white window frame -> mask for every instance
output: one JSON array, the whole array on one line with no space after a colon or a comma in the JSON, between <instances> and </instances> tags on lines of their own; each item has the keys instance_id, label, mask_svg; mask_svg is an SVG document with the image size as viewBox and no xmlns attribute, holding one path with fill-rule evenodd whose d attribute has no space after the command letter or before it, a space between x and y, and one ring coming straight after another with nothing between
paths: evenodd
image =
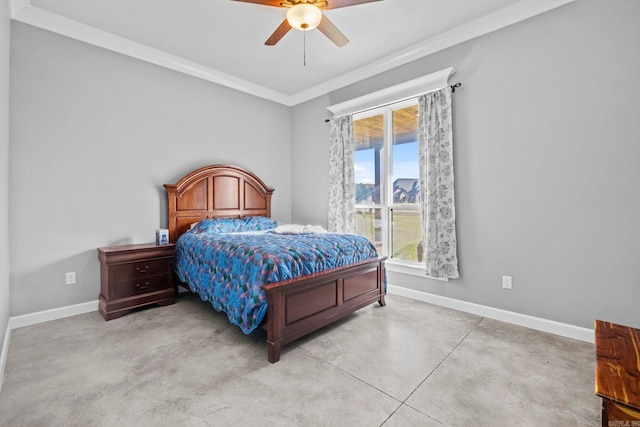
<instances>
[{"instance_id":1,"label":"white window frame","mask_svg":"<svg viewBox=\"0 0 640 427\"><path fill-rule=\"evenodd\" d=\"M352 114L354 119L366 117L371 114L373 110L407 100L416 99L421 94L447 87L449 78L456 71L452 66L409 81L327 107L327 108L335 117ZM400 273L425 277L424 268L422 263L390 258L385 262L387 270ZM383 252L388 254L391 228L387 226L387 231L383 236ZM388 221L389 212L381 205L383 221ZM382 202L388 200L389 194L380 194ZM390 156L385 156L385 162L390 162ZM385 139L385 150L390 146ZM389 168L391 164L382 165L383 168ZM432 278L436 280L449 281L445 279ZM387 126L388 132L393 131ZM386 178L386 170L383 170L384 175ZM386 193L390 190L384 189Z\"/></svg>"},{"instance_id":2,"label":"white window frame","mask_svg":"<svg viewBox=\"0 0 640 427\"><path fill-rule=\"evenodd\" d=\"M420 211L420 206L416 204L393 204L393 129L393 111L405 108L411 106L418 106L418 98L412 98L406 100L390 104L353 115L353 121L355 121L378 115L383 115L384 121L384 128L382 161L380 166L381 170L381 191L379 204L356 204L355 209L380 209L381 213L381 219L384 224L382 238L382 250L384 255L388 257L388 262L397 264L403 266L421 269L424 275L423 263L419 262L392 257L392 250L391 246L393 229L391 222L392 214L393 210L406 211Z\"/></svg>"}]
</instances>

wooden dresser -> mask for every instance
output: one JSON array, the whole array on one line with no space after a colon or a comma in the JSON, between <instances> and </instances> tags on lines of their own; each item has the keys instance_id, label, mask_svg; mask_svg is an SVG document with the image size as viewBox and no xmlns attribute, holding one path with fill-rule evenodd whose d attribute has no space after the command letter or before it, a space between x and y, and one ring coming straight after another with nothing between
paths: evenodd
<instances>
[{"instance_id":1,"label":"wooden dresser","mask_svg":"<svg viewBox=\"0 0 640 427\"><path fill-rule=\"evenodd\" d=\"M602 415L602 427L640 427L640 329L633 328L596 320L595 325L596 369L596 394L603 398Z\"/></svg>"},{"instance_id":2,"label":"wooden dresser","mask_svg":"<svg viewBox=\"0 0 640 427\"><path fill-rule=\"evenodd\" d=\"M132 309L152 304L168 305L175 303L175 289L173 283L173 265L175 245L157 246L152 243L98 248L98 253L101 269L101 290L99 298L99 312L107 321L122 316Z\"/></svg>"}]
</instances>

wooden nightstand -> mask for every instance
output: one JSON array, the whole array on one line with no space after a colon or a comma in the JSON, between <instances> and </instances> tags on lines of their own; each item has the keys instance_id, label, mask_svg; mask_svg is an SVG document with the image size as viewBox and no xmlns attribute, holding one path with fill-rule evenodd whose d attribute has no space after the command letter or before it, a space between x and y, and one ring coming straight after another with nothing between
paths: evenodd
<instances>
[{"instance_id":1,"label":"wooden nightstand","mask_svg":"<svg viewBox=\"0 0 640 427\"><path fill-rule=\"evenodd\" d=\"M169 305L175 303L175 289L173 283L173 265L175 245L156 246L152 243L98 248L98 255L101 267L101 290L99 298L99 312L107 321L122 316L132 309L151 304Z\"/></svg>"}]
</instances>

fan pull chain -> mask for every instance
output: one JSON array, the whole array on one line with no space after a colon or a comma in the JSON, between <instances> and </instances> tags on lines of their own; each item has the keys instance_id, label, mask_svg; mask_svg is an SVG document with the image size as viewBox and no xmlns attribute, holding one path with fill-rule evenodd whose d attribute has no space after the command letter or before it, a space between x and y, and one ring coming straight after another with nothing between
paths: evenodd
<instances>
[{"instance_id":1,"label":"fan pull chain","mask_svg":"<svg viewBox=\"0 0 640 427\"><path fill-rule=\"evenodd\" d=\"M306 66L306 32L308 31L303 31L303 66Z\"/></svg>"}]
</instances>

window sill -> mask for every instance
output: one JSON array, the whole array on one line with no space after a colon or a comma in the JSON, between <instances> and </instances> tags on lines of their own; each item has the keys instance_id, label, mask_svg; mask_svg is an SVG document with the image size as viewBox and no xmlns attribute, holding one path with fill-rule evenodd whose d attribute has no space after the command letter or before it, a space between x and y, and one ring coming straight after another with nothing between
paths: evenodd
<instances>
[{"instance_id":1,"label":"window sill","mask_svg":"<svg viewBox=\"0 0 640 427\"><path fill-rule=\"evenodd\" d=\"M431 277L426 275L423 264L418 263L412 263L399 261L392 259L387 259L385 262L385 266L386 270L394 273L398 273L421 277L439 281L448 282L448 279L444 278L437 278Z\"/></svg>"}]
</instances>

